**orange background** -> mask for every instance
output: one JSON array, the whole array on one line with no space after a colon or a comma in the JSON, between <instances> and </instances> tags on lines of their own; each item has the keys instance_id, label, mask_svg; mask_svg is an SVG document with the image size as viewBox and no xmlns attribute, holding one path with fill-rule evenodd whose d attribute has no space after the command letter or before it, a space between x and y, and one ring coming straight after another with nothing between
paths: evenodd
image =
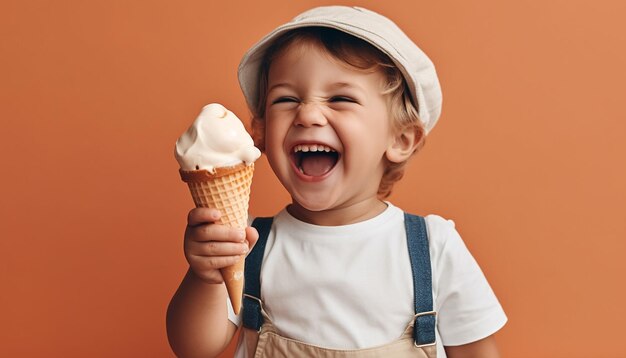
<instances>
[{"instance_id":1,"label":"orange background","mask_svg":"<svg viewBox=\"0 0 626 358\"><path fill-rule=\"evenodd\" d=\"M0 357L172 357L165 337L165 309L187 266L181 251L186 212L192 207L190 195L178 176L172 145L207 102L221 102L247 121L248 113L236 81L236 67L244 51L264 34L304 10L328 1L106 1L3 1L0 5L0 151L3 163L0 190ZM378 1L342 2L365 6L392 17L431 57L438 67L444 93L444 115L390 199L397 205L416 214L436 213L455 220L465 241L481 265L510 318L497 338L506 357L621 357L626 297L622 277L626 271L626 190L624 85L626 81L626 2L621 0L433 1ZM251 209L254 215L272 215L289 200L262 158L255 176Z\"/></svg>"}]
</instances>

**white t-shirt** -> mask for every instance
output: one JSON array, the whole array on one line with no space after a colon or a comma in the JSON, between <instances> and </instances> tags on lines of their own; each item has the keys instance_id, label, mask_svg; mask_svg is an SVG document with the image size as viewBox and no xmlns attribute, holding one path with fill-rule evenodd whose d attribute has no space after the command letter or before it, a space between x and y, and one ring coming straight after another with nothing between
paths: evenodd
<instances>
[{"instance_id":1,"label":"white t-shirt","mask_svg":"<svg viewBox=\"0 0 626 358\"><path fill-rule=\"evenodd\" d=\"M261 272L261 295L265 309L280 335L319 346L338 349L357 349L371 347L392 342L400 336L414 316L413 283L402 210L387 202L388 207L383 213L369 220L344 226L318 226L299 221L283 209L275 218L266 246ZM445 357L443 345L459 345L473 342L493 334L505 324L507 318L481 270L467 249L452 222L435 215L425 217L429 237L434 303L437 314L437 357ZM245 352L245 345L239 344L235 357L239 358L252 356L254 352ZM241 325L241 317L235 316L229 303L229 319L237 325Z\"/></svg>"}]
</instances>

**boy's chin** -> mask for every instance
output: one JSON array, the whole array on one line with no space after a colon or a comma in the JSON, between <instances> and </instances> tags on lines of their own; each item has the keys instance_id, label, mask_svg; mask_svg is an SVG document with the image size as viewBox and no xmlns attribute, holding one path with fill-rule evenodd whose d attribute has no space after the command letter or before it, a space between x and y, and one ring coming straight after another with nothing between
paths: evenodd
<instances>
[{"instance_id":1,"label":"boy's chin","mask_svg":"<svg viewBox=\"0 0 626 358\"><path fill-rule=\"evenodd\" d=\"M313 213L317 213L330 210L334 207L330 204L325 202L310 201L304 200L297 200L292 197L292 204L290 205L290 209L304 214Z\"/></svg>"},{"instance_id":2,"label":"boy's chin","mask_svg":"<svg viewBox=\"0 0 626 358\"><path fill-rule=\"evenodd\" d=\"M311 201L303 200L297 200L292 197L292 202L287 208L289 213L294 217L302 221L313 223L318 220L315 219L334 209L334 205L328 202Z\"/></svg>"}]
</instances>

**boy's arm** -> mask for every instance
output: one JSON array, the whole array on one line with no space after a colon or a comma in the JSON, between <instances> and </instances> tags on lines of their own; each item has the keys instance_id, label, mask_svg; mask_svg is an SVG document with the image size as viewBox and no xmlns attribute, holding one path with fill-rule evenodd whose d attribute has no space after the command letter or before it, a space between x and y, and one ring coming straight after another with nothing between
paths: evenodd
<instances>
[{"instance_id":1,"label":"boy's arm","mask_svg":"<svg viewBox=\"0 0 626 358\"><path fill-rule=\"evenodd\" d=\"M180 286L170 302L167 313L167 333L171 348L178 357L214 357L220 354L230 342L237 328L233 323L228 320L227 303L228 295L224 284L214 284L206 283L195 275L191 269L187 273Z\"/></svg>"},{"instance_id":2,"label":"boy's arm","mask_svg":"<svg viewBox=\"0 0 626 358\"><path fill-rule=\"evenodd\" d=\"M249 227L244 230L227 227L216 223L220 218L220 211L208 208L196 208L189 211L187 227L185 231L184 252L190 268L170 303L167 314L167 332L170 345L178 357L214 357L223 351L231 340L237 328L228 318L228 295L220 269L233 264L249 251L258 238L258 232L253 228Z\"/></svg>"},{"instance_id":3,"label":"boy's arm","mask_svg":"<svg viewBox=\"0 0 626 358\"><path fill-rule=\"evenodd\" d=\"M448 358L499 358L500 356L496 343L494 335L491 335L481 340L467 344L458 346L446 346L445 348L446 354Z\"/></svg>"}]
</instances>

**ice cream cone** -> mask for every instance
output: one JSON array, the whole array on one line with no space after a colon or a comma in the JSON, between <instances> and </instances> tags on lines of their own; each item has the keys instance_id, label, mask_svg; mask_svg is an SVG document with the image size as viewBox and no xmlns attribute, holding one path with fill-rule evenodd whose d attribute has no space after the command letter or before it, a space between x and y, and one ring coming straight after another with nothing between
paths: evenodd
<instances>
[{"instance_id":1,"label":"ice cream cone","mask_svg":"<svg viewBox=\"0 0 626 358\"><path fill-rule=\"evenodd\" d=\"M231 167L216 168L214 173L204 170L194 170L190 171L180 170L181 179L187 183L196 207L208 207L220 210L222 215L218 223L231 227L244 228L248 226L248 208L254 165L242 163ZM245 257L234 265L221 269L232 305L236 315L240 311L243 292Z\"/></svg>"}]
</instances>

